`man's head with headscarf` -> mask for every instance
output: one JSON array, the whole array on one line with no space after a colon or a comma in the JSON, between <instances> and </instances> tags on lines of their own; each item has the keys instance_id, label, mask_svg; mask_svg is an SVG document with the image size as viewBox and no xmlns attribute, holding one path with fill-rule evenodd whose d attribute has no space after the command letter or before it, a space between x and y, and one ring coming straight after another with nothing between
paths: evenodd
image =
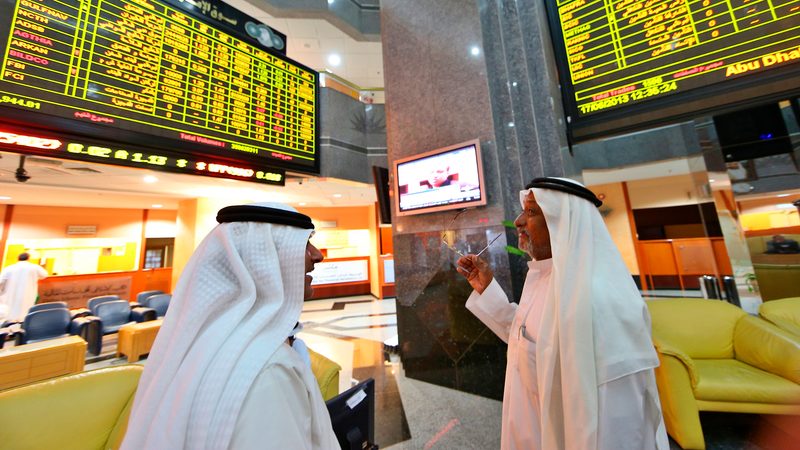
<instances>
[{"instance_id":1,"label":"man's head with headscarf","mask_svg":"<svg viewBox=\"0 0 800 450\"><path fill-rule=\"evenodd\" d=\"M517 217L514 222L518 231L519 241L519 247L535 260L546 260L552 257L551 239L545 212L537 199L537 191L539 197L546 197L555 192L563 193L583 199L598 207L603 204L594 194L582 185L572 180L552 177L536 178L529 183L524 190L520 191L520 199L522 211Z\"/></svg>"},{"instance_id":2,"label":"man's head with headscarf","mask_svg":"<svg viewBox=\"0 0 800 450\"><path fill-rule=\"evenodd\" d=\"M309 217L285 205L274 203L265 203L261 204L240 205L225 207L219 211L216 218L219 223L254 222L271 223L277 225L286 225L304 230L311 230L309 237L313 236L314 225ZM313 295L312 278L309 273L314 270L314 264L323 260L323 254L309 241L306 245L305 256L305 274L304 299L309 299Z\"/></svg>"}]
</instances>

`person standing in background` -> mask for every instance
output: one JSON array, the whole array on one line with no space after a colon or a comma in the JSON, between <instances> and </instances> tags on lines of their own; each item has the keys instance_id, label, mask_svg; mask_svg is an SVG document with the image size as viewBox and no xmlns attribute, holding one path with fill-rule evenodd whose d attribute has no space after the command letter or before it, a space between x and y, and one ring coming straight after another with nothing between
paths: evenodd
<instances>
[{"instance_id":1,"label":"person standing in background","mask_svg":"<svg viewBox=\"0 0 800 450\"><path fill-rule=\"evenodd\" d=\"M8 310L5 320L12 321L23 321L30 307L35 304L38 293L38 281L47 277L48 273L44 268L28 261L30 257L29 253L23 252L18 257L18 262L7 267L0 272L0 303L5 304ZM0 315L0 321L4 318Z\"/></svg>"}]
</instances>

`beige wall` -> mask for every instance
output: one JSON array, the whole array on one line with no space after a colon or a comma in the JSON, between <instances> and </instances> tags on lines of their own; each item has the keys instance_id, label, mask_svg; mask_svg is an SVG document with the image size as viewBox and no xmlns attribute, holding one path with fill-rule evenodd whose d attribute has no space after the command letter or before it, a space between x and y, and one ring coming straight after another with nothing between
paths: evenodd
<instances>
[{"instance_id":1,"label":"beige wall","mask_svg":"<svg viewBox=\"0 0 800 450\"><path fill-rule=\"evenodd\" d=\"M629 271L634 275L638 275L639 271L634 244L634 238L631 232L631 227L625 202L622 183L612 183L608 184L589 186L592 191L599 195L604 195L603 204L600 212L611 211L604 216L604 220L608 229L612 239L616 245Z\"/></svg>"},{"instance_id":2,"label":"beige wall","mask_svg":"<svg viewBox=\"0 0 800 450\"><path fill-rule=\"evenodd\" d=\"M375 223L374 214L370 215L370 210L375 208L365 207L330 207L326 208L306 207L298 207L298 211L309 216L315 221L336 221L337 224L336 229L369 229Z\"/></svg>"},{"instance_id":3,"label":"beige wall","mask_svg":"<svg viewBox=\"0 0 800 450\"><path fill-rule=\"evenodd\" d=\"M138 241L141 235L143 211L136 209L78 208L41 206L15 205L9 233L9 240L30 239L45 239L75 237L66 235L67 225L92 225L97 227L95 238L120 237L127 237Z\"/></svg>"},{"instance_id":4,"label":"beige wall","mask_svg":"<svg viewBox=\"0 0 800 450\"><path fill-rule=\"evenodd\" d=\"M3 260L6 264L9 259L13 259L7 250L12 243L15 247L27 246L26 241L65 240L56 242L79 242L91 244L91 240L108 239L119 239L129 247L125 254L124 267L135 268L141 246L142 227L144 211L137 209L95 208L15 205L8 232L8 240L3 250ZM153 237L174 237L176 210L154 210L149 213L149 221L153 220L152 224L148 223L148 229L153 229ZM96 233L91 235L67 235L67 227L71 225L96 226ZM111 257L103 257L97 270L123 270L108 267L103 261ZM2 218L9 207L0 204L0 213Z\"/></svg>"},{"instance_id":5,"label":"beige wall","mask_svg":"<svg viewBox=\"0 0 800 450\"><path fill-rule=\"evenodd\" d=\"M643 180L628 181L629 197L632 209L678 206L689 204L696 204L701 201L710 201L710 199L699 199L695 182L691 174L687 174Z\"/></svg>"},{"instance_id":6,"label":"beige wall","mask_svg":"<svg viewBox=\"0 0 800 450\"><path fill-rule=\"evenodd\" d=\"M176 228L177 210L169 210L151 209L148 213L148 218L145 233L145 237L150 238L173 238L176 236L177 226Z\"/></svg>"},{"instance_id":7,"label":"beige wall","mask_svg":"<svg viewBox=\"0 0 800 450\"><path fill-rule=\"evenodd\" d=\"M309 216L316 222L325 221L329 222L336 221L336 230L369 230L369 243L370 255L369 267L370 285L370 292L375 296L380 298L380 277L378 256L379 238L377 212L374 205L359 207L331 207L325 208L299 207L298 211Z\"/></svg>"}]
</instances>

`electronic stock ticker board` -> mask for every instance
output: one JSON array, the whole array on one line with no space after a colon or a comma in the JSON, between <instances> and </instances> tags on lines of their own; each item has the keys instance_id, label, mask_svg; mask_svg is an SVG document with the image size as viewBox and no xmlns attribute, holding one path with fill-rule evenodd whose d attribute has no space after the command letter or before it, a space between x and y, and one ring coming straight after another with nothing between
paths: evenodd
<instances>
[{"instance_id":1,"label":"electronic stock ticker board","mask_svg":"<svg viewBox=\"0 0 800 450\"><path fill-rule=\"evenodd\" d=\"M286 37L221 2L201 0L0 0L0 148L49 156L279 184L284 184L284 168L318 174L318 73L281 55Z\"/></svg>"},{"instance_id":2,"label":"electronic stock ticker board","mask_svg":"<svg viewBox=\"0 0 800 450\"><path fill-rule=\"evenodd\" d=\"M548 0L551 27L557 30L553 37L559 63L567 110L579 138L582 126L589 125L583 134L596 133L644 119L636 116L668 105L673 110L653 115L658 119L679 115L700 104L690 102L713 93L719 95L711 104L703 106L707 110L724 104L731 95L734 84L728 82L737 80L765 88L753 90L754 95L797 93L800 82L800 0L552 0ZM608 119L617 120L616 125L602 125ZM767 82L779 81L767 87ZM673 103L658 102L669 99Z\"/></svg>"}]
</instances>

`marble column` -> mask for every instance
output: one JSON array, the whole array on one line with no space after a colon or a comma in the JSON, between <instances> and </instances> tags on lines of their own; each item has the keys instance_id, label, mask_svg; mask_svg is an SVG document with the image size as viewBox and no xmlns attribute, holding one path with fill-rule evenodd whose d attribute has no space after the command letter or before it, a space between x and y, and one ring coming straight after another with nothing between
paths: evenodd
<instances>
[{"instance_id":1,"label":"marble column","mask_svg":"<svg viewBox=\"0 0 800 450\"><path fill-rule=\"evenodd\" d=\"M381 13L386 99L387 144L389 161L477 138L480 142L488 194L488 206L468 210L454 219L455 211L393 218L398 324L401 354L406 376L498 399L502 397L506 346L463 307L472 288L455 271L456 254L441 243L441 231L446 228L455 234L457 243L477 252L498 234L503 234L485 254L499 281L511 298L518 299L526 269L525 260L506 251L505 245L516 246L516 232L503 226L502 220L513 220L519 210L518 192L534 176L571 174L571 158L568 152L548 31L542 3L535 1L382 0Z\"/></svg>"}]
</instances>

